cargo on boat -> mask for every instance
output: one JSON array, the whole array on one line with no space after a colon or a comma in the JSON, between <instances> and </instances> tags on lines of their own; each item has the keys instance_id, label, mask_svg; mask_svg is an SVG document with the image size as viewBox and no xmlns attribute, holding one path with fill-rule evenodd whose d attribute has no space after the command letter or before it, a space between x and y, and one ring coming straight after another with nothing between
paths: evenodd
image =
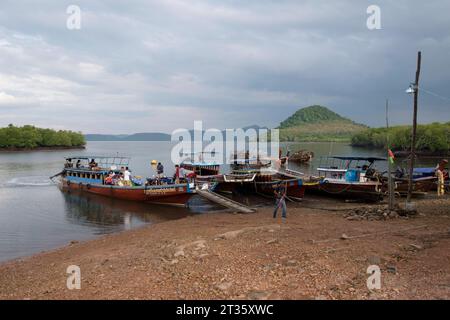
<instances>
[{"instance_id":1,"label":"cargo on boat","mask_svg":"<svg viewBox=\"0 0 450 320\"><path fill-rule=\"evenodd\" d=\"M74 191L90 193L124 200L137 201L151 203L184 206L195 193L195 183L185 180L175 183L173 178L161 177L142 179L142 177L132 175L128 167L130 158L115 156L110 157L100 156L76 156L66 158L66 162L63 170L59 173L51 178L59 177L58 185L64 191Z\"/></svg>"}]
</instances>

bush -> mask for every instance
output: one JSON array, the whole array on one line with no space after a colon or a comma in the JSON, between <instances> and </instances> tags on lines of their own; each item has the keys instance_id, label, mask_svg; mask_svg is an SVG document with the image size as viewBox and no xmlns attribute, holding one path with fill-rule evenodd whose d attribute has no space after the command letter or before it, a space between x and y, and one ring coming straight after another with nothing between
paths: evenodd
<instances>
[{"instance_id":1,"label":"bush","mask_svg":"<svg viewBox=\"0 0 450 320\"><path fill-rule=\"evenodd\" d=\"M17 127L11 124L8 127L0 128L0 148L30 148L30 149L38 147L62 147L81 146L85 145L85 141L84 137L80 132L76 132L63 130L56 131L51 129L47 129L37 128L30 125L26 125L22 127Z\"/></svg>"},{"instance_id":2,"label":"bush","mask_svg":"<svg viewBox=\"0 0 450 320\"><path fill-rule=\"evenodd\" d=\"M434 123L426 125L420 125L417 127L416 148L418 151L439 152L446 152L450 151L450 122L446 123ZM387 137L387 128L372 128L363 131L352 136L351 142L353 146L365 147L384 148L386 147ZM411 143L411 126L396 126L389 129L390 146L392 150L399 151L409 150Z\"/></svg>"}]
</instances>

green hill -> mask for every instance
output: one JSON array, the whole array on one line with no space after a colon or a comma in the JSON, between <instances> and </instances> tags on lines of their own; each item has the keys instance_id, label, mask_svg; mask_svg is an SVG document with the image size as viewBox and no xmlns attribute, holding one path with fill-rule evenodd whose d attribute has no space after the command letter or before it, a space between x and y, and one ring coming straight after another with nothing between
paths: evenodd
<instances>
[{"instance_id":1,"label":"green hill","mask_svg":"<svg viewBox=\"0 0 450 320\"><path fill-rule=\"evenodd\" d=\"M280 141L349 141L354 134L366 129L367 126L357 123L347 118L343 117L324 106L315 105L300 109L287 119L281 122L279 127L280 131Z\"/></svg>"}]
</instances>

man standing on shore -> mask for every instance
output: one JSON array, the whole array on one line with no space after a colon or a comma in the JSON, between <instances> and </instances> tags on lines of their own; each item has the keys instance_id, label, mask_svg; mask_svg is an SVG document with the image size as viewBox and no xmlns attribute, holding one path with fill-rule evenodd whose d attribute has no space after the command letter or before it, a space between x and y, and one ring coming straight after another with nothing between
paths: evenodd
<instances>
[{"instance_id":1,"label":"man standing on shore","mask_svg":"<svg viewBox=\"0 0 450 320\"><path fill-rule=\"evenodd\" d=\"M286 220L286 214L287 214L285 198L286 194L286 190L285 186L281 183L278 183L274 191L276 198L275 208L273 214L273 218L275 219L277 215L278 210L281 206L282 210L282 219L284 223Z\"/></svg>"},{"instance_id":2,"label":"man standing on shore","mask_svg":"<svg viewBox=\"0 0 450 320\"><path fill-rule=\"evenodd\" d=\"M444 159L437 165L435 173L438 178L437 195L440 196L444 195L445 191L444 190L444 179L445 181L444 173L445 167L448 163L448 160Z\"/></svg>"}]
</instances>

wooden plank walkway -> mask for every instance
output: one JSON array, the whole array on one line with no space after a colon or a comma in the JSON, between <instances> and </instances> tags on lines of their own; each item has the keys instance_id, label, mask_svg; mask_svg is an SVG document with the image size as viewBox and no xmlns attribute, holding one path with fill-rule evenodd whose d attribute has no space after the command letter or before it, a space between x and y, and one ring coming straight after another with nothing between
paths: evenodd
<instances>
[{"instance_id":1,"label":"wooden plank walkway","mask_svg":"<svg viewBox=\"0 0 450 320\"><path fill-rule=\"evenodd\" d=\"M224 196L218 194L209 190L202 190L198 189L200 190L196 190L196 193L204 198L205 198L213 202L228 208L233 209L239 212L246 213L251 213L255 212L255 210L245 205L238 202L232 200Z\"/></svg>"}]
</instances>

